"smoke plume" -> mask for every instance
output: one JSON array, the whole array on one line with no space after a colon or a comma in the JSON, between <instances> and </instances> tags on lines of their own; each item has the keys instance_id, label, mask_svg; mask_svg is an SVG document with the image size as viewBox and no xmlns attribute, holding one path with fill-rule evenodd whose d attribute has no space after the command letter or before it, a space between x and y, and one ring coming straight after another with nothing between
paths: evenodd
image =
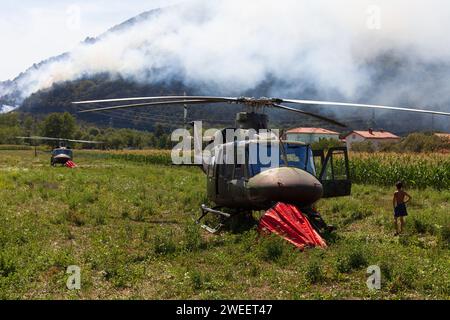
<instances>
[{"instance_id":1,"label":"smoke plume","mask_svg":"<svg viewBox=\"0 0 450 320\"><path fill-rule=\"evenodd\" d=\"M58 82L77 79L101 73L108 73L113 77L121 77L144 83L179 80L203 93L226 95L238 95L252 90L272 78L275 84L269 90L271 95L298 98L310 98L298 95L313 87L315 98L334 99L401 106L432 108L449 111L450 93L447 86L450 82L450 40L447 32L450 28L450 2L443 0L415 1L393 0L275 0L193 0L166 9L126 28L106 33L95 42L81 44L65 57L43 65L30 72L17 84L24 96L49 87Z\"/></svg>"}]
</instances>

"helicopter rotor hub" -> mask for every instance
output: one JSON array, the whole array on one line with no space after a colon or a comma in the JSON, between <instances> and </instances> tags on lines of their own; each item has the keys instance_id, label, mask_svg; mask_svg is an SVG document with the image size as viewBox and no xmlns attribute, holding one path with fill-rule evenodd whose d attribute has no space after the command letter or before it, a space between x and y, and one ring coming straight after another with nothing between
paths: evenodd
<instances>
[{"instance_id":1,"label":"helicopter rotor hub","mask_svg":"<svg viewBox=\"0 0 450 320\"><path fill-rule=\"evenodd\" d=\"M252 112L256 113L260 111L264 111L264 108L268 107L272 107L276 104L282 103L282 99L276 99L263 97L259 98L249 97L241 97L236 100L235 104L241 104L245 106Z\"/></svg>"}]
</instances>

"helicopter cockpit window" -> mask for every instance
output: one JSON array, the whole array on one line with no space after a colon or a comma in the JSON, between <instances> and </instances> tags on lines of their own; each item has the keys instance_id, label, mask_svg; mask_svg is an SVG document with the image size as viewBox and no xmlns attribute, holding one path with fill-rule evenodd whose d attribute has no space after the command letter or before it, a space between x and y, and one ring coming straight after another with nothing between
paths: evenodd
<instances>
[{"instance_id":1,"label":"helicopter cockpit window","mask_svg":"<svg viewBox=\"0 0 450 320\"><path fill-rule=\"evenodd\" d=\"M267 158L271 158L273 152L278 152L279 156L277 163L268 163L260 157L265 156L260 154L259 145L258 146L258 151L256 156L250 150L250 169L251 177L273 168L286 166L283 149L285 150L288 164L289 167L294 167L308 172L316 176L316 172L314 163L313 152L309 146L303 145L286 144L285 148L279 148L278 145L274 148L269 145L267 151Z\"/></svg>"},{"instance_id":2,"label":"helicopter cockpit window","mask_svg":"<svg viewBox=\"0 0 450 320\"><path fill-rule=\"evenodd\" d=\"M306 171L314 175L316 175L313 153L310 147L305 145L286 144L286 154L289 166L301 169Z\"/></svg>"},{"instance_id":3,"label":"helicopter cockpit window","mask_svg":"<svg viewBox=\"0 0 450 320\"><path fill-rule=\"evenodd\" d=\"M73 152L71 150L65 149L56 149L51 153L55 156L58 155L62 155L62 154L70 156L72 156Z\"/></svg>"},{"instance_id":4,"label":"helicopter cockpit window","mask_svg":"<svg viewBox=\"0 0 450 320\"><path fill-rule=\"evenodd\" d=\"M261 144L250 144L249 148L250 172L251 176L254 176L268 170L281 166L285 166L284 160L280 153L280 149L278 145L273 149L271 144L262 146ZM275 152L274 157L272 157L273 152ZM276 162L271 161L276 159Z\"/></svg>"}]
</instances>

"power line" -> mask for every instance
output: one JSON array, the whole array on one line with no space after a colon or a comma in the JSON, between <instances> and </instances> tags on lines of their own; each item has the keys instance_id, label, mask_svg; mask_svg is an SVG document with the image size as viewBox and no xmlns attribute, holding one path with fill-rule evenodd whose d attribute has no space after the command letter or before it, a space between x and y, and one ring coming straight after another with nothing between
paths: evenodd
<instances>
[{"instance_id":1,"label":"power line","mask_svg":"<svg viewBox=\"0 0 450 320\"><path fill-rule=\"evenodd\" d=\"M133 117L126 115L115 115L103 112L104 111L97 111L99 112L94 112L96 113L107 116L109 117L127 121L134 123L139 122L143 124L148 123L153 123L157 122L165 124L182 124L182 122L181 121L173 120L161 119L156 117L152 117L140 116L140 118Z\"/></svg>"}]
</instances>

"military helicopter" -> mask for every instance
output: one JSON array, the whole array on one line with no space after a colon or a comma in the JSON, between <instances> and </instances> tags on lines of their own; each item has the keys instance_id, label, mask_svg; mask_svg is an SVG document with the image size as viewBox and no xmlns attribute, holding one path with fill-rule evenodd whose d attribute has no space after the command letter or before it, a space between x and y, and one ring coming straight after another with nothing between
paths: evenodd
<instances>
[{"instance_id":1,"label":"military helicopter","mask_svg":"<svg viewBox=\"0 0 450 320\"><path fill-rule=\"evenodd\" d=\"M37 141L49 141L57 143L57 147L54 148L51 153L51 157L50 162L51 166L56 166L58 163L65 167L69 162L69 164L73 163L73 150L68 147L68 143L72 143L95 144L101 144L104 142L92 141L76 140L60 138L41 137L37 136L31 137L15 137L18 139Z\"/></svg>"},{"instance_id":2,"label":"military helicopter","mask_svg":"<svg viewBox=\"0 0 450 320\"><path fill-rule=\"evenodd\" d=\"M321 233L330 229L313 207L319 199L326 197L350 196L352 184L350 178L347 148L331 148L326 155L324 150L313 151L310 145L282 140L281 136L271 134L269 129L269 134L263 137L257 135L225 142L209 149L209 156L203 156L199 165L207 176L207 194L210 201L216 205L211 208L202 204L202 214L196 223L200 223L209 213L222 218L217 227L201 226L214 234L222 228L227 220L238 214L256 210L266 210L281 202L295 205L306 213L312 225ZM445 116L450 116L450 113L427 110L374 105L322 101L267 98L192 96L163 96L161 97L144 97L98 100L74 102L75 105L120 103L124 104L78 111L82 113L97 112L156 106L165 106L184 105L186 111L188 105L225 104L236 104L244 106L244 111L237 114L235 127L230 129L245 132L252 130L268 130L269 117L264 111L270 107L316 118L341 127L347 127L343 123L311 112L290 107L284 104L320 106L349 107L407 112ZM269 153L279 154L279 162L268 165L262 162L257 153L250 151L259 149L270 142ZM245 161L239 164L236 160L239 151L245 154ZM223 161L231 149L235 162ZM222 129L219 134L225 139L227 129ZM341 161L333 161L340 156ZM224 208L231 211L225 213ZM321 169L316 168L317 162ZM249 161L253 154L253 161Z\"/></svg>"}]
</instances>

